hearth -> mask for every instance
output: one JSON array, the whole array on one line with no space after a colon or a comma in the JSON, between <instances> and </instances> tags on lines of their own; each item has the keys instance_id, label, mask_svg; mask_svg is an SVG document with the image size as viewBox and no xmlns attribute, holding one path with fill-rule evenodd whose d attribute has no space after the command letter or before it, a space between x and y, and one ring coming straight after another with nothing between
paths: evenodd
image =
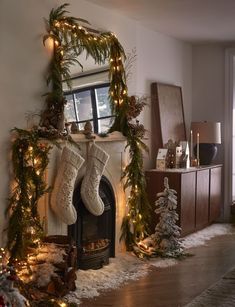
<instances>
[{"instance_id":1,"label":"hearth","mask_svg":"<svg viewBox=\"0 0 235 307\"><path fill-rule=\"evenodd\" d=\"M77 246L78 254L77 264L79 269L98 269L109 263L109 257L115 257L115 214L116 208L114 192L111 184L107 177L102 176L99 188L99 194L104 204L104 210L103 214L99 216L95 216L86 209L81 198L80 192L82 179L76 187L73 194L73 204L77 211L77 219L76 223L68 227L68 233L75 241Z\"/></svg>"}]
</instances>

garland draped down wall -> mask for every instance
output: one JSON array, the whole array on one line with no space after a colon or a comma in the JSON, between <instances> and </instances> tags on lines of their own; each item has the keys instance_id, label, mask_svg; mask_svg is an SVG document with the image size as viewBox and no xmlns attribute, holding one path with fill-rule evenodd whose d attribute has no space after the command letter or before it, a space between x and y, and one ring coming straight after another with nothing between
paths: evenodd
<instances>
[{"instance_id":1,"label":"garland draped down wall","mask_svg":"<svg viewBox=\"0 0 235 307\"><path fill-rule=\"evenodd\" d=\"M95 31L86 26L81 25L84 20L67 15L67 3L55 9L51 10L49 17L46 21L46 33L43 39L44 45L49 39L53 44L53 54L48 67L47 80L49 92L45 94L45 108L42 112L39 126L35 127L30 131L14 128L15 138L12 149L13 168L15 185L9 201L8 211L10 212L8 231L8 240L7 247L10 253L12 262L17 259L24 260L30 248L38 244L43 234L43 228L37 212L37 206L39 198L49 191L44 180L44 173L49 161L48 156L51 147L41 142L41 137L52 141L58 139L71 139L66 133L64 127L64 106L66 102L63 94L62 81L66 82L69 87L71 86L70 75L70 66L76 63L83 67L79 61L79 55L83 52L90 56L99 64L104 63L108 58L110 65L110 70L109 74L110 82L109 97L112 108L116 116L110 131L121 131L127 139L127 145L130 155L130 162L125 169L123 177L125 188L130 188L130 195L128 199L128 212L122 223L122 238L130 251L135 244L146 236L148 232L149 208L146 192L146 184L143 169L143 151L148 150L142 140L145 132L144 127L136 119L145 105L145 100L133 96L129 97L124 67L125 53L115 34L108 32L101 32Z\"/></svg>"}]
</instances>

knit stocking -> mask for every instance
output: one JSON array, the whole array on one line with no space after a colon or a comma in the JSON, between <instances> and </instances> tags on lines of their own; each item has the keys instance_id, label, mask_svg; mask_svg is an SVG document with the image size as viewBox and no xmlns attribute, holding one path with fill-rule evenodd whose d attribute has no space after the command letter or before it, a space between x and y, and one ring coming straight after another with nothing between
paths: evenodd
<instances>
[{"instance_id":1,"label":"knit stocking","mask_svg":"<svg viewBox=\"0 0 235 307\"><path fill-rule=\"evenodd\" d=\"M62 153L58 171L55 182L51 197L51 206L56 215L67 225L74 224L77 218L77 213L72 203L72 199L74 188L75 181L77 176L77 173L81 166L84 162L84 159L76 152L68 147L64 147Z\"/></svg>"},{"instance_id":2,"label":"knit stocking","mask_svg":"<svg viewBox=\"0 0 235 307\"><path fill-rule=\"evenodd\" d=\"M102 214L104 210L104 205L99 195L99 186L101 177L103 173L108 160L110 156L98 146L92 143L89 153L88 159L87 170L82 182L81 189L81 196L84 204L91 214L98 216Z\"/></svg>"}]
</instances>

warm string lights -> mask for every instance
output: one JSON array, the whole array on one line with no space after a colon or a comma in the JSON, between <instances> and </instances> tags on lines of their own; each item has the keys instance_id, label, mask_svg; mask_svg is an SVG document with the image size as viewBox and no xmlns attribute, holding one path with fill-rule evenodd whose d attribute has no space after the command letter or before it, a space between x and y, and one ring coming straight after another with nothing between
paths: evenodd
<instances>
[{"instance_id":1,"label":"warm string lights","mask_svg":"<svg viewBox=\"0 0 235 307\"><path fill-rule=\"evenodd\" d=\"M139 115L146 103L146 97L139 98L132 96L127 99L128 108L125 114L127 124L125 133L129 149L130 161L123 173L123 178L125 182L124 187L125 189L130 188L130 194L127 203L127 214L122 223L122 233L121 237L125 242L128 250L132 250L135 245L147 235L148 231L149 212L150 208L146 192L146 184L143 169L143 151L147 151L147 147L143 141L145 130L142 124L141 125L137 119L134 124L133 119Z\"/></svg>"},{"instance_id":2,"label":"warm string lights","mask_svg":"<svg viewBox=\"0 0 235 307\"><path fill-rule=\"evenodd\" d=\"M37 209L38 201L41 196L45 194L48 190L44 181L44 173L49 161L48 156L51 147L39 141L39 137L36 131L27 131L15 128L14 131L17 136L13 143L12 154L14 177L15 184L9 202L9 210L11 214L9 218L8 235L8 239L7 246L11 256L10 261L15 262L17 257L20 261L21 260L26 258L28 251L31 247L37 247L40 243L40 239L43 234L43 228L41 224Z\"/></svg>"},{"instance_id":3,"label":"warm string lights","mask_svg":"<svg viewBox=\"0 0 235 307\"><path fill-rule=\"evenodd\" d=\"M110 95L110 99L114 112L119 113L120 106L125 101L124 96L127 95L127 90L125 78L125 74L122 61L125 60L125 53L115 34L110 32L100 32L89 28L89 24L82 19L66 16L67 12L65 9L69 4L65 4L55 9L52 9L47 24L47 33L43 39L45 45L47 45L47 40L53 40L53 53L50 68L48 72L47 83L54 90L46 95L47 108L43 113L41 119L40 126L47 129L42 131L43 137L48 137L48 132L50 137L59 137L61 133L61 119L63 118L64 106L66 102L63 97L62 80L64 80L69 88L71 87L70 72L70 66L78 64L82 70L83 68L82 63L79 62L79 57L82 52L86 52L86 55L92 57L97 64L104 64L106 60L110 59L110 88L114 95ZM79 25L79 21L87 23L87 27ZM51 127L58 130L58 134L54 131L50 131Z\"/></svg>"},{"instance_id":4,"label":"warm string lights","mask_svg":"<svg viewBox=\"0 0 235 307\"><path fill-rule=\"evenodd\" d=\"M37 288L42 291L39 298L37 299L38 305L34 302L34 306L53 306L53 307L68 306L78 306L75 304L69 303L58 295L50 295L46 290L52 279L50 279L58 274L59 277L63 270L59 272L57 265L61 265L64 259L65 252L63 248L58 247L56 244L51 243L42 243L39 247L32 249L31 252L27 255L26 259L22 260L15 259L14 265L17 276L21 283L21 287L23 287L27 297L29 301L35 300L35 296L34 291L29 290Z\"/></svg>"}]
</instances>

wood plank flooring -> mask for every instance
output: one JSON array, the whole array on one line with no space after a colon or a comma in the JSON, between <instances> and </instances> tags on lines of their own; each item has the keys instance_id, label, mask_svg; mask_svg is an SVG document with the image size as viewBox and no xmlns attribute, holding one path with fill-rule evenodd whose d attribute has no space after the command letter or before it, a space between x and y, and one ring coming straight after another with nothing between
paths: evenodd
<instances>
[{"instance_id":1,"label":"wood plank flooring","mask_svg":"<svg viewBox=\"0 0 235 307\"><path fill-rule=\"evenodd\" d=\"M195 255L186 259L174 266L166 268L153 268L149 274L142 278L136 281L132 281L124 285L118 289L107 291L98 297L91 300L86 299L82 301L81 307L92 307L94 306L107 307L111 306L116 307L180 307L188 303L203 291L216 282L227 272L235 266L235 235L225 235L213 238L204 246L193 248L189 251Z\"/></svg>"}]
</instances>

